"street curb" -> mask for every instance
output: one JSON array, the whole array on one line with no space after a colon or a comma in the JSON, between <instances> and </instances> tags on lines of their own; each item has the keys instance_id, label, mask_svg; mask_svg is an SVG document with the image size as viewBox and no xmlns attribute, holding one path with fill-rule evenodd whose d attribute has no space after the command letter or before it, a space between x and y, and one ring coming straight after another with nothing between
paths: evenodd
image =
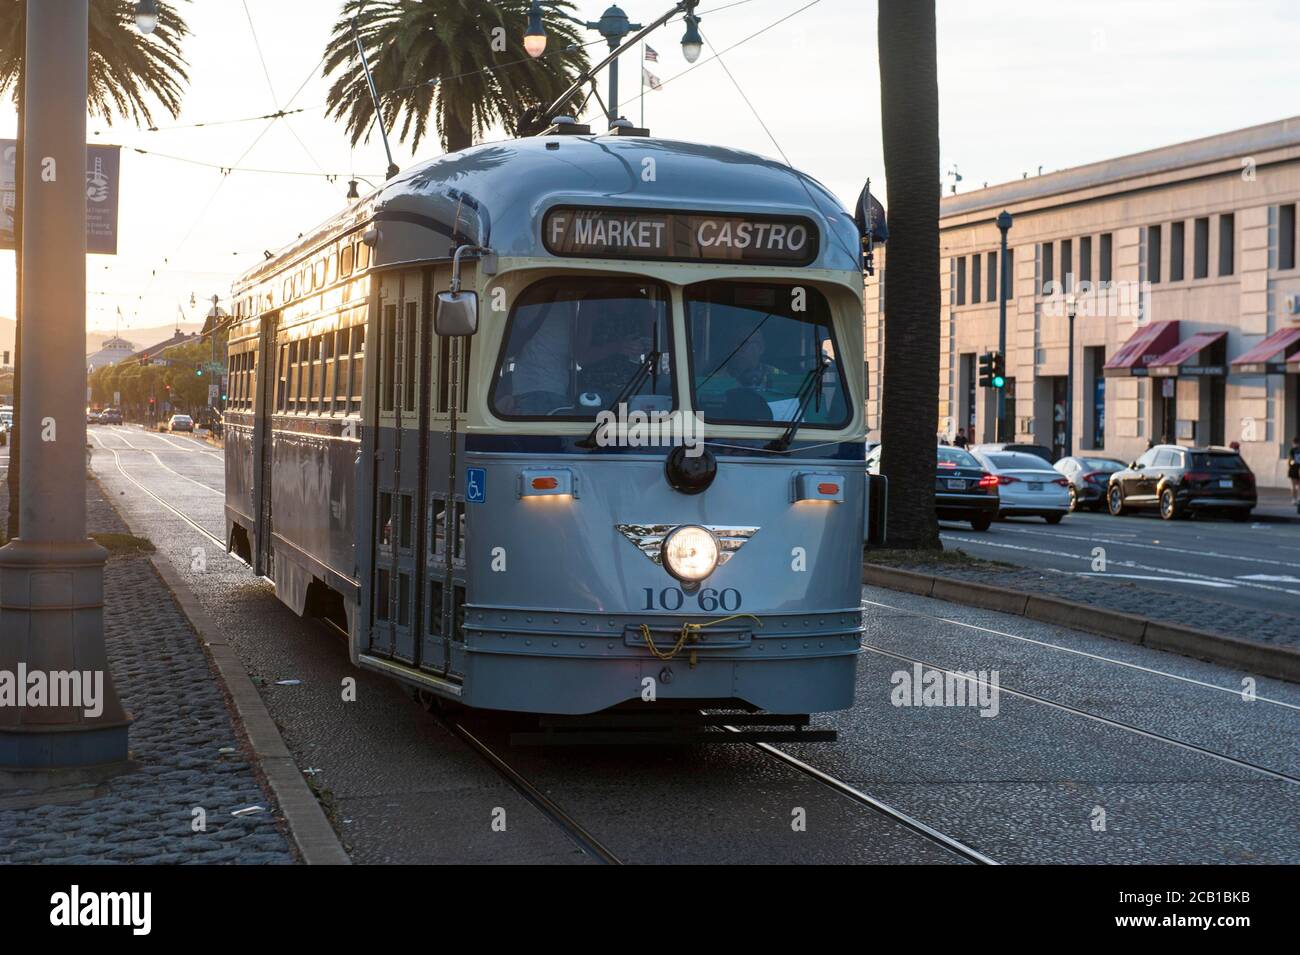
<instances>
[{"instance_id":1,"label":"street curb","mask_svg":"<svg viewBox=\"0 0 1300 955\"><path fill-rule=\"evenodd\" d=\"M863 562L862 579L865 584L1011 614L1067 628L1089 632L1143 646L1243 669L1258 674L1300 684L1300 651L1191 628L1057 598Z\"/></svg>"},{"instance_id":2,"label":"street curb","mask_svg":"<svg viewBox=\"0 0 1300 955\"><path fill-rule=\"evenodd\" d=\"M309 865L350 865L351 861L293 758L257 689L220 627L200 604L189 586L164 557L155 552L150 558L150 562L209 653L259 766L278 803L303 862ZM104 496L133 534L135 530L108 495Z\"/></svg>"},{"instance_id":3,"label":"street curb","mask_svg":"<svg viewBox=\"0 0 1300 955\"><path fill-rule=\"evenodd\" d=\"M309 865L350 865L351 861L293 758L255 685L219 626L202 607L187 584L162 556L154 554L150 561L172 593L193 628L204 642L227 690L254 754L275 796L304 862Z\"/></svg>"}]
</instances>

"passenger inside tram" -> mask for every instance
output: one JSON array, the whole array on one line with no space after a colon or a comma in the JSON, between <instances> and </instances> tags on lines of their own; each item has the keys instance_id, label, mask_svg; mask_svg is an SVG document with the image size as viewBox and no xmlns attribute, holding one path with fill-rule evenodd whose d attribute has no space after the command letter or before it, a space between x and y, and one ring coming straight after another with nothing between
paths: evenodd
<instances>
[{"instance_id":1,"label":"passenger inside tram","mask_svg":"<svg viewBox=\"0 0 1300 955\"><path fill-rule=\"evenodd\" d=\"M624 399L630 410L668 410L672 405L671 337L668 324L667 290L657 284L618 278L580 277L544 280L526 290L513 312L492 397L495 412L505 418L525 419L541 417L590 420L602 409L611 408L621 393L633 383L653 351L660 355L638 386Z\"/></svg>"}]
</instances>

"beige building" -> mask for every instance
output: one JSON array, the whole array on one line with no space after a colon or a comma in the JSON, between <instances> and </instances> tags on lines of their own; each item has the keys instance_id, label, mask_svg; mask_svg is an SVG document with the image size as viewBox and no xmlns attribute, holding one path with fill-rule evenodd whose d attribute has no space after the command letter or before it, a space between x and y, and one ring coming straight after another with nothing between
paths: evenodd
<instances>
[{"instance_id":1,"label":"beige building","mask_svg":"<svg viewBox=\"0 0 1300 955\"><path fill-rule=\"evenodd\" d=\"M937 432L950 437L962 428L978 442L995 440L996 392L977 385L979 355L998 348L1000 237L995 218L1005 209L1014 217L1008 236L1010 293L1007 297L1007 415L1015 440L1038 442L1064 454L1069 312L1075 311L1073 442L1075 452L1093 452L1126 461L1136 459L1152 440L1194 445L1237 443L1262 486L1286 487L1285 455L1292 436L1300 434L1300 272L1297 268L1296 208L1300 198L1300 117L943 198L941 205L941 363ZM868 426L878 428L882 389L883 323L882 298L889 270L883 266L867 287L865 343L869 369Z\"/></svg>"}]
</instances>

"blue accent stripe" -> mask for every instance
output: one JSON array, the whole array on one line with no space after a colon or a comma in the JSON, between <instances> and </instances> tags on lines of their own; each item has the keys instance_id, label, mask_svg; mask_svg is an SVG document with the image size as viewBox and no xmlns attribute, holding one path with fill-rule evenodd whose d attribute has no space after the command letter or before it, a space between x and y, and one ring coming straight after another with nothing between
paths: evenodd
<instances>
[{"instance_id":1,"label":"blue accent stripe","mask_svg":"<svg viewBox=\"0 0 1300 955\"><path fill-rule=\"evenodd\" d=\"M667 454L669 447L606 447L584 448L576 446L581 436L494 434L471 433L465 436L465 452L540 454L545 455L641 455L659 453ZM764 450L770 439L720 438L705 444L717 457L732 456L761 457L775 459L810 459L848 461L865 461L865 441L820 442L815 440L796 442L785 453Z\"/></svg>"}]
</instances>

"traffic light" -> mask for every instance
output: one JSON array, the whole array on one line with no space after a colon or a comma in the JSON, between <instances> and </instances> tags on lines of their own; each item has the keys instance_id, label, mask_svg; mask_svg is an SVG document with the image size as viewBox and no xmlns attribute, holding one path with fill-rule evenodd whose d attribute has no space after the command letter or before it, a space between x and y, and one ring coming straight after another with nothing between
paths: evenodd
<instances>
[{"instance_id":1,"label":"traffic light","mask_svg":"<svg viewBox=\"0 0 1300 955\"><path fill-rule=\"evenodd\" d=\"M980 387L987 387L995 389L1002 389L1006 386L1005 367L1005 356L999 352L988 352L980 355L978 363L978 383Z\"/></svg>"}]
</instances>

